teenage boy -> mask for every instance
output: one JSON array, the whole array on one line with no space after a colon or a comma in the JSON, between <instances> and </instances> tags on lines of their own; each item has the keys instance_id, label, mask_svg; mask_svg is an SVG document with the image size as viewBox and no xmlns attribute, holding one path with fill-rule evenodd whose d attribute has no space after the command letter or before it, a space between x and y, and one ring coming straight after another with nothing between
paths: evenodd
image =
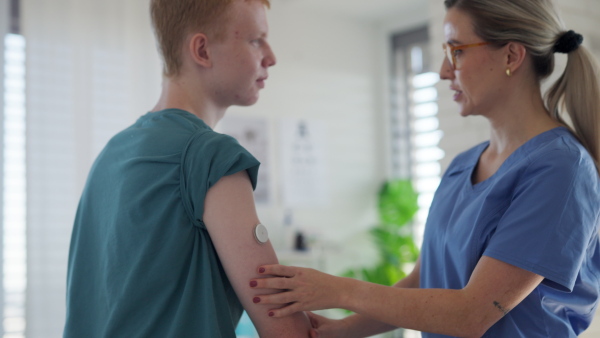
<instances>
[{"instance_id":1,"label":"teenage boy","mask_svg":"<svg viewBox=\"0 0 600 338\"><path fill-rule=\"evenodd\" d=\"M231 105L249 106L256 102L268 76L268 69L277 61L267 41L268 29L265 10L269 5L269 0L150 0L152 21L164 65L163 91L154 109L111 139L93 165L77 211L70 248L67 288L67 320L63 337L176 337L233 338L236 325L245 307L261 337L309 337L310 324L304 314L278 319L268 317L269 308L253 297L247 281L257 277L256 265L277 263L277 258L268 239L254 235L255 228L260 222L256 213L252 193L255 186L259 162L232 138L212 131Z\"/></svg>"}]
</instances>

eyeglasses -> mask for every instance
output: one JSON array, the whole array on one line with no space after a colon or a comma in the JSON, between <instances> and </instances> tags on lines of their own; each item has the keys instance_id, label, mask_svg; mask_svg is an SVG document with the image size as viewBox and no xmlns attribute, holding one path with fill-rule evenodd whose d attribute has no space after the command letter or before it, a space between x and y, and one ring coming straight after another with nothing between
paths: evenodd
<instances>
[{"instance_id":1,"label":"eyeglasses","mask_svg":"<svg viewBox=\"0 0 600 338\"><path fill-rule=\"evenodd\" d=\"M468 44L455 46L446 44L444 42L442 46L446 57L450 62L454 70L458 70L460 68L460 64L457 57L463 49L477 47L487 45L492 43L488 42L479 42L481 43Z\"/></svg>"}]
</instances>

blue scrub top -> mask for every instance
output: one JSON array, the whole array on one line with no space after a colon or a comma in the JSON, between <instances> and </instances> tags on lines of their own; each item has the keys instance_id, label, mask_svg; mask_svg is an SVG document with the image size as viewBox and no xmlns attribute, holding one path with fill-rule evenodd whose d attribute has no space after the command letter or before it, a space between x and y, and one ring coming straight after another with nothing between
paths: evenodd
<instances>
[{"instance_id":1,"label":"blue scrub top","mask_svg":"<svg viewBox=\"0 0 600 338\"><path fill-rule=\"evenodd\" d=\"M600 250L598 233L600 212L600 182L598 172L588 152L566 128L558 127L534 137L510 155L494 175L483 182L473 185L471 177L481 155L490 142L483 143L458 156L448 168L434 197L426 227L421 257L421 288L463 289L466 285L482 254L543 276L545 280L516 307L488 330L484 337L575 337L588 327L597 308L600 286ZM423 337L445 337L437 334L423 333Z\"/></svg>"}]
</instances>

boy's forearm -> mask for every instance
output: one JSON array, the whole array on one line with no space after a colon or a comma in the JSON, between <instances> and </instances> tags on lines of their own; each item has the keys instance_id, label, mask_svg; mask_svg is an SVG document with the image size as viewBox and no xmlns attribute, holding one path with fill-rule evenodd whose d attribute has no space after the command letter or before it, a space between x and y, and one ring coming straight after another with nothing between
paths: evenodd
<instances>
[{"instance_id":1,"label":"boy's forearm","mask_svg":"<svg viewBox=\"0 0 600 338\"><path fill-rule=\"evenodd\" d=\"M348 332L348 338L360 338L367 337L386 332L396 329L397 327L384 323L371 319L363 315L358 314L354 314L344 319L346 323L346 332Z\"/></svg>"},{"instance_id":2,"label":"boy's forearm","mask_svg":"<svg viewBox=\"0 0 600 338\"><path fill-rule=\"evenodd\" d=\"M279 338L283 337L290 338L308 338L311 327L309 319L304 312L299 312L287 317L279 318L269 318L273 321L278 321L278 324L272 326L268 324L262 328L257 328L260 338Z\"/></svg>"}]
</instances>

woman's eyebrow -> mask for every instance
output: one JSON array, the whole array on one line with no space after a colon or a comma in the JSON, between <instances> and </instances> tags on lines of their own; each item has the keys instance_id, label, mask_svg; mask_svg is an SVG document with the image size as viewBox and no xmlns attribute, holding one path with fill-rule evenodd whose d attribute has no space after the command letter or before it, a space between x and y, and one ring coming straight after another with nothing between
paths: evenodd
<instances>
[{"instance_id":1,"label":"woman's eyebrow","mask_svg":"<svg viewBox=\"0 0 600 338\"><path fill-rule=\"evenodd\" d=\"M447 41L447 44L452 45L461 45L462 43L460 41L452 39L451 39Z\"/></svg>"}]
</instances>

